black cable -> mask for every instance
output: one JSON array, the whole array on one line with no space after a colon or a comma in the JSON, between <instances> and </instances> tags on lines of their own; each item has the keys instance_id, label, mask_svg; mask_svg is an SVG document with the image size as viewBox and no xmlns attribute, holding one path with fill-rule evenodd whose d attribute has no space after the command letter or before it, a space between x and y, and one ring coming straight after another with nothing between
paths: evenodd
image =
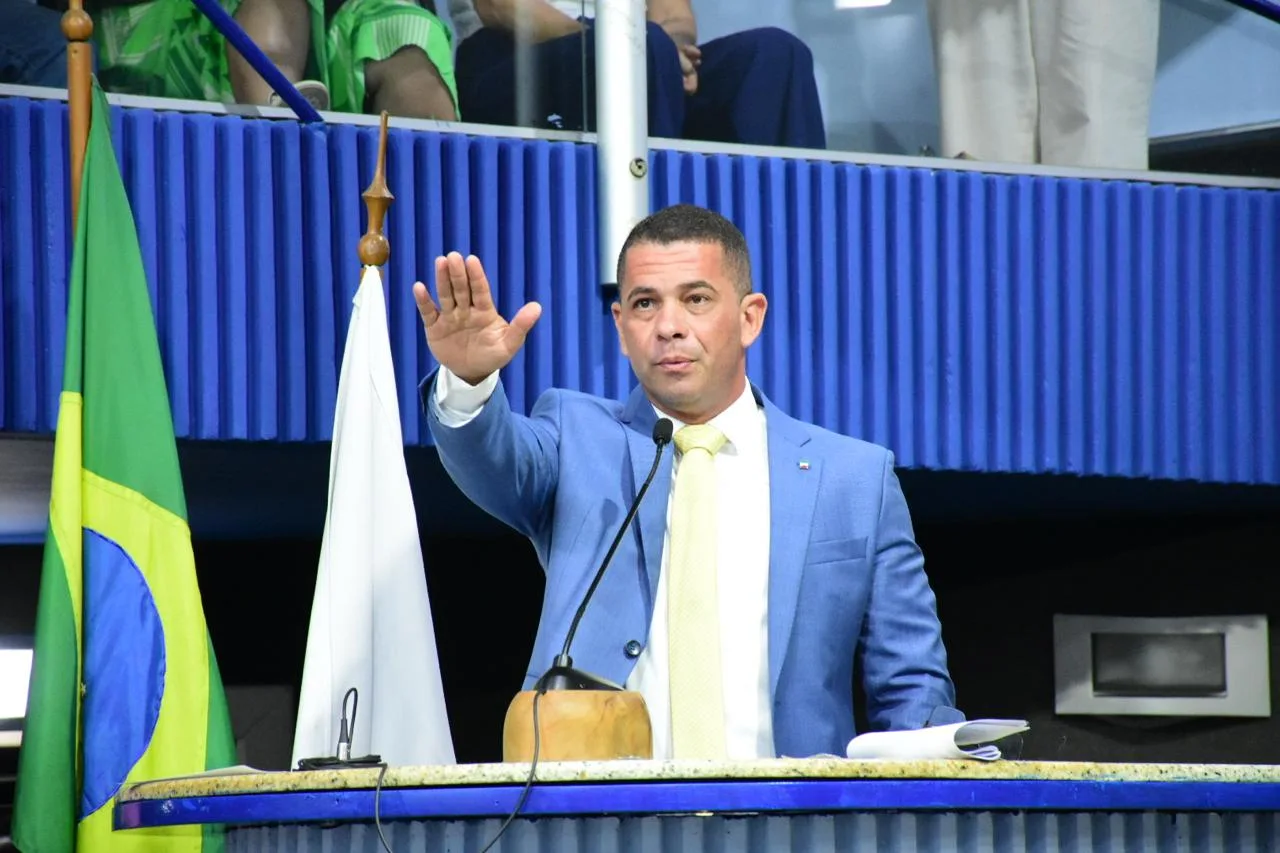
<instances>
[{"instance_id":1,"label":"black cable","mask_svg":"<svg viewBox=\"0 0 1280 853\"><path fill-rule=\"evenodd\" d=\"M393 853L390 846L385 837L380 819L380 796L384 778L388 768L387 763L381 763L375 790L374 817L375 825L380 841L386 853Z\"/></svg>"},{"instance_id":2,"label":"black cable","mask_svg":"<svg viewBox=\"0 0 1280 853\"><path fill-rule=\"evenodd\" d=\"M346 717L346 708L348 699L352 699L352 707L348 725L349 725L348 731L349 737L353 738L355 729L356 715L358 707L358 690L353 686L344 695L342 706L344 720Z\"/></svg>"},{"instance_id":3,"label":"black cable","mask_svg":"<svg viewBox=\"0 0 1280 853\"><path fill-rule=\"evenodd\" d=\"M536 689L533 700L532 712L534 731L534 749L529 774L521 794L511 814L507 817L495 836L486 844L480 853L488 853L501 837L523 808L529 794L535 778L535 772L540 750L540 733L538 708L540 699L546 688Z\"/></svg>"}]
</instances>

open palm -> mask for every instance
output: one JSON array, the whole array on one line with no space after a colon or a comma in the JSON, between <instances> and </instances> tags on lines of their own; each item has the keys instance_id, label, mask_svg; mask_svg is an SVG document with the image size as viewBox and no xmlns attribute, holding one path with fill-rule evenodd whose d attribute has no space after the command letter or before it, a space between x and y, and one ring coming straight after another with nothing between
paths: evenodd
<instances>
[{"instance_id":1,"label":"open palm","mask_svg":"<svg viewBox=\"0 0 1280 853\"><path fill-rule=\"evenodd\" d=\"M439 304L434 303L425 285L420 282L414 284L413 292L426 332L428 347L438 362L460 378L473 385L508 364L523 345L527 335L540 316L542 307L536 302L527 303L508 323L495 309L488 280L479 259L454 252L436 260L436 288Z\"/></svg>"}]
</instances>

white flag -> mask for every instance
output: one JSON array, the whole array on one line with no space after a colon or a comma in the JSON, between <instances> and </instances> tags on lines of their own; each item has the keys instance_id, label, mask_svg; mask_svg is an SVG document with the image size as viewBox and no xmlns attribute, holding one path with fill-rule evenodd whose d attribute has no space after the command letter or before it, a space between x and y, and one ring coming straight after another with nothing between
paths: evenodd
<instances>
[{"instance_id":1,"label":"white flag","mask_svg":"<svg viewBox=\"0 0 1280 853\"><path fill-rule=\"evenodd\" d=\"M367 266L355 297L340 374L331 452L328 506L306 654L293 751L293 765L302 757L335 756L343 696L352 686L359 690L351 757L378 754L391 765L447 764L456 762L443 693L416 516L406 466L381 274L376 266Z\"/></svg>"}]
</instances>

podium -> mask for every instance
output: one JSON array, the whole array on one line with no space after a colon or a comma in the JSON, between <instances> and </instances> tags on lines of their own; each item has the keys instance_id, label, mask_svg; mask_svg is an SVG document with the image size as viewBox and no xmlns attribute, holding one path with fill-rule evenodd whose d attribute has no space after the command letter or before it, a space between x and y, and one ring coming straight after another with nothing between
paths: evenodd
<instances>
[{"instance_id":1,"label":"podium","mask_svg":"<svg viewBox=\"0 0 1280 853\"><path fill-rule=\"evenodd\" d=\"M1280 766L921 761L779 760L743 762L539 762L537 778L519 817L505 832L496 850L761 851L967 851L1248 851L1280 847ZM384 833L395 853L427 850L480 851L518 802L529 769L526 763L389 768L377 793L378 769L264 773L143 782L122 791L113 817L118 831L179 824L226 824L228 853L381 850L373 820L376 798Z\"/></svg>"}]
</instances>

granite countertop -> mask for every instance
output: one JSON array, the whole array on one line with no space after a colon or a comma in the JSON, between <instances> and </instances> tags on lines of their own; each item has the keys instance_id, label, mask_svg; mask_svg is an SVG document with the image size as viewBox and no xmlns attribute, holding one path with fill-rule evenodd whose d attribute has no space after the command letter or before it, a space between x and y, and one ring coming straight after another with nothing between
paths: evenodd
<instances>
[{"instance_id":1,"label":"granite countertop","mask_svg":"<svg viewBox=\"0 0 1280 853\"><path fill-rule=\"evenodd\" d=\"M861 780L952 779L1074 781L1280 783L1280 765L1107 763L1019 761L904 761L813 758L715 762L673 761L547 762L538 765L536 778L539 783L595 783L653 781L798 780ZM370 768L303 771L256 772L243 767L240 772L135 783L125 788L119 797L120 802L242 794L374 789L381 768ZM383 782L383 788L416 788L524 784L530 765L493 763L432 766L388 767Z\"/></svg>"}]
</instances>

